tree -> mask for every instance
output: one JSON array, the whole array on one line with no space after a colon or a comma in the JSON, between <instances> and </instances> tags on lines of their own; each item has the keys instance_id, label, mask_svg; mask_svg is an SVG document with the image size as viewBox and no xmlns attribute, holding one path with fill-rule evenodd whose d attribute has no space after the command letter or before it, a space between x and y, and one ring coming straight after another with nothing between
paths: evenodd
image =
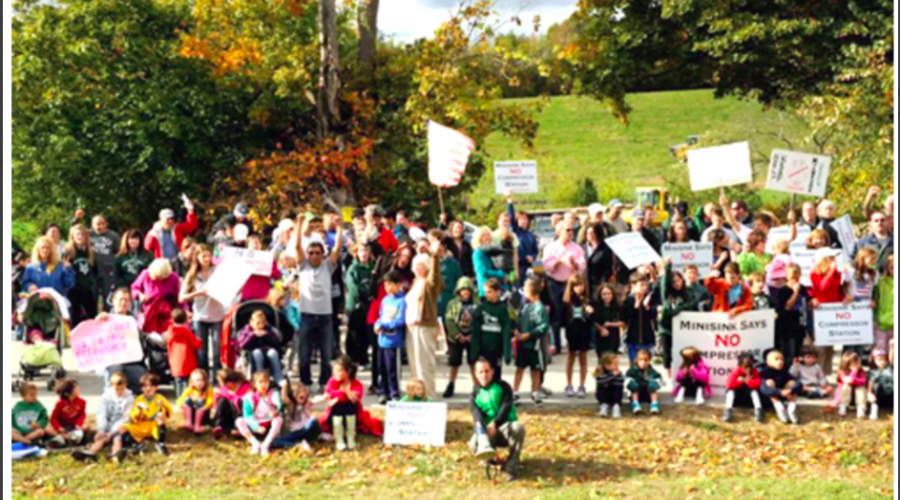
<instances>
[{"instance_id":1,"label":"tree","mask_svg":"<svg viewBox=\"0 0 900 500\"><path fill-rule=\"evenodd\" d=\"M577 206L586 206L598 202L599 198L598 192L594 181L590 178L583 178L578 182L574 196L573 203Z\"/></svg>"}]
</instances>

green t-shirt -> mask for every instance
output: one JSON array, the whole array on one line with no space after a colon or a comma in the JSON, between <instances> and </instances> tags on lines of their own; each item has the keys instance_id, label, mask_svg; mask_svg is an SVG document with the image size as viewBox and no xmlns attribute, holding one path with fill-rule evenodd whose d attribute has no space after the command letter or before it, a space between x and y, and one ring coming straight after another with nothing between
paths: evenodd
<instances>
[{"instance_id":1,"label":"green t-shirt","mask_svg":"<svg viewBox=\"0 0 900 500\"><path fill-rule=\"evenodd\" d=\"M772 261L772 256L768 254L758 255L752 252L745 252L740 255L737 260L738 265L739 265L742 277L746 277L754 273L766 273L766 266Z\"/></svg>"},{"instance_id":2,"label":"green t-shirt","mask_svg":"<svg viewBox=\"0 0 900 500\"><path fill-rule=\"evenodd\" d=\"M894 324L894 311L893 307L894 301L894 280L893 276L882 276L877 286L876 322L879 329L883 331L893 330Z\"/></svg>"},{"instance_id":3,"label":"green t-shirt","mask_svg":"<svg viewBox=\"0 0 900 500\"><path fill-rule=\"evenodd\" d=\"M485 419L484 425L490 425L495 419L500 409L502 402L503 390L499 383L493 383L489 388L481 388L475 398L475 405L484 413ZM517 415L514 403L510 410L507 420L509 422L517 421Z\"/></svg>"},{"instance_id":4,"label":"green t-shirt","mask_svg":"<svg viewBox=\"0 0 900 500\"><path fill-rule=\"evenodd\" d=\"M30 424L36 421L40 428L45 428L49 422L49 417L46 409L38 400L32 403L28 403L24 401L20 401L12 408L12 421L13 429L24 435L29 434L35 430Z\"/></svg>"}]
</instances>

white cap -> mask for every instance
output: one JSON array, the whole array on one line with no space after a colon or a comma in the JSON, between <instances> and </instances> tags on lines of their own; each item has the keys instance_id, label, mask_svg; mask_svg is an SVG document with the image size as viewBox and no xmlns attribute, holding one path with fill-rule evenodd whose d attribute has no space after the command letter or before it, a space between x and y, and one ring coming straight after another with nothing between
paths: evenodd
<instances>
[{"instance_id":1,"label":"white cap","mask_svg":"<svg viewBox=\"0 0 900 500\"><path fill-rule=\"evenodd\" d=\"M235 242L240 243L245 242L249 235L250 231L248 226L244 224L237 224L234 228L234 238Z\"/></svg>"},{"instance_id":2,"label":"white cap","mask_svg":"<svg viewBox=\"0 0 900 500\"><path fill-rule=\"evenodd\" d=\"M815 255L815 259L817 262L825 258L831 257L836 258L842 254L841 250L826 247L817 249Z\"/></svg>"},{"instance_id":3,"label":"white cap","mask_svg":"<svg viewBox=\"0 0 900 500\"><path fill-rule=\"evenodd\" d=\"M294 221L290 219L286 218L280 221L277 226L278 230L283 231L287 231L293 229L294 225Z\"/></svg>"},{"instance_id":4,"label":"white cap","mask_svg":"<svg viewBox=\"0 0 900 500\"><path fill-rule=\"evenodd\" d=\"M588 211L589 215L593 217L594 216L605 211L605 208L599 203L593 203L588 207Z\"/></svg>"}]
</instances>

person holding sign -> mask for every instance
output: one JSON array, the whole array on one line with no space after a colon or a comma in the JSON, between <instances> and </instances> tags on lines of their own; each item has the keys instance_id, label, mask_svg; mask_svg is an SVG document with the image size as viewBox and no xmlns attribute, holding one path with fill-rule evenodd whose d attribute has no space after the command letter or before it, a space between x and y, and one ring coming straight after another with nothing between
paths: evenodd
<instances>
[{"instance_id":1,"label":"person holding sign","mask_svg":"<svg viewBox=\"0 0 900 500\"><path fill-rule=\"evenodd\" d=\"M811 273L810 278L812 285L809 289L811 308L816 309L823 304L843 303L848 304L853 301L853 297L846 293L842 272L838 269L837 257L842 254L839 250L828 248L821 248L816 251L815 259L816 263ZM823 369L827 375L832 374L833 364L834 346L824 346L820 348ZM815 338L815 324L813 324L812 333Z\"/></svg>"},{"instance_id":2,"label":"person holding sign","mask_svg":"<svg viewBox=\"0 0 900 500\"><path fill-rule=\"evenodd\" d=\"M501 463L508 481L515 481L526 432L525 426L518 421L512 388L504 381L495 379L492 363L486 359L480 357L475 363L475 385L470 401L470 409L474 423L474 433L468 445L477 458L489 458L491 463ZM497 447L510 447L509 455L505 462L499 462L495 456Z\"/></svg>"}]
</instances>

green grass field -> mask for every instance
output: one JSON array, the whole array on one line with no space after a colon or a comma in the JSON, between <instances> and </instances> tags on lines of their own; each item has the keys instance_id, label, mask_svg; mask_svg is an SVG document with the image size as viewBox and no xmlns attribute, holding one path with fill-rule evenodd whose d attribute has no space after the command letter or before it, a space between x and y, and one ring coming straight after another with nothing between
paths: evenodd
<instances>
[{"instance_id":1,"label":"green grass field","mask_svg":"<svg viewBox=\"0 0 900 500\"><path fill-rule=\"evenodd\" d=\"M529 151L506 137L496 134L488 138L486 148L493 160L538 160L540 194L524 197L526 207L535 199L546 200L547 209L565 205L570 200L579 179L589 176L596 182L602 202L614 197L633 198L633 188L640 185L672 182L674 160L669 153L669 147L686 141L689 135L708 135L719 142L750 141L756 167L763 168L773 147L785 148L786 144L776 138L782 131L798 148L805 135L803 126L791 114L763 110L758 103L730 98L715 99L710 90L634 94L627 99L633 109L627 128L615 120L603 104L589 98L573 97L554 97L539 116L540 127L534 150ZM493 172L489 167L471 198L474 207L486 207L490 198L495 198Z\"/></svg>"}]
</instances>

